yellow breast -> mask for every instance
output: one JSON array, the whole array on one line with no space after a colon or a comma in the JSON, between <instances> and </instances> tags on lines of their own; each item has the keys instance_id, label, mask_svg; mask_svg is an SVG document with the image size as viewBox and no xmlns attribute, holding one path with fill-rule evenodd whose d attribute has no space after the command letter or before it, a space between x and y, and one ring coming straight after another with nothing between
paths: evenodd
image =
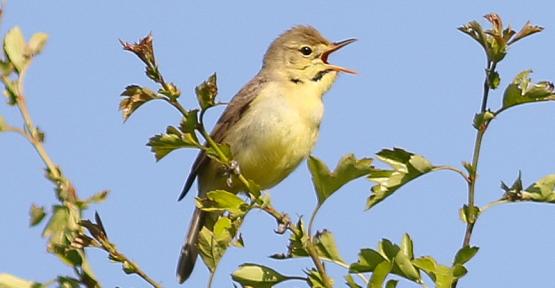
<instances>
[{"instance_id":1,"label":"yellow breast","mask_svg":"<svg viewBox=\"0 0 555 288\"><path fill-rule=\"evenodd\" d=\"M323 114L323 105L321 97L315 92L306 91L278 83L271 83L262 89L243 117L235 126L233 130L224 141L230 144L234 158L238 161L242 173L248 178L252 179L264 189L274 186L294 170L303 159L308 156L315 143L318 136L320 122Z\"/></svg>"},{"instance_id":2,"label":"yellow breast","mask_svg":"<svg viewBox=\"0 0 555 288\"><path fill-rule=\"evenodd\" d=\"M242 174L247 178L253 180L263 189L271 188L282 180L288 175L309 155L315 144L318 137L320 125L324 110L322 96L329 88L335 79L335 72L328 77L324 77L322 82L306 83L298 85L289 81L275 81L266 83L260 90L244 115L226 133L223 142L229 144L234 158L238 163ZM241 190L237 182L231 187L227 186L221 172L220 166L212 161L199 175L199 183L202 190L207 191L218 189L224 189L234 192Z\"/></svg>"}]
</instances>

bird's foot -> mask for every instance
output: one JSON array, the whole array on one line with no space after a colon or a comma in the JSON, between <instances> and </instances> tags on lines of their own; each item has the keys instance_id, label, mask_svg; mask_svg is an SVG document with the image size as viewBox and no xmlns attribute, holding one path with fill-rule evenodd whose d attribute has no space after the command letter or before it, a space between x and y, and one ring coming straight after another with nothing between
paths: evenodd
<instances>
[{"instance_id":1,"label":"bird's foot","mask_svg":"<svg viewBox=\"0 0 555 288\"><path fill-rule=\"evenodd\" d=\"M226 170L227 171L223 174L226 176L226 183L228 187L231 187L233 184L233 177L234 175L237 176L241 174L241 173L238 161L234 160L231 160L230 165Z\"/></svg>"},{"instance_id":2,"label":"bird's foot","mask_svg":"<svg viewBox=\"0 0 555 288\"><path fill-rule=\"evenodd\" d=\"M275 230L274 231L275 233L280 234L280 235L285 233L289 227L291 223L291 220L287 214L283 214L283 216L282 218L277 220L278 224L278 228Z\"/></svg>"}]
</instances>

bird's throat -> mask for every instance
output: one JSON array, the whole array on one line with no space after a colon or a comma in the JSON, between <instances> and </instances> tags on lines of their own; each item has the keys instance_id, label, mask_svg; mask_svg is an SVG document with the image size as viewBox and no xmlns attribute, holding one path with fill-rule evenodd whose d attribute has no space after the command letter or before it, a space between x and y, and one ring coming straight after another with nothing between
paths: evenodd
<instances>
[{"instance_id":1,"label":"bird's throat","mask_svg":"<svg viewBox=\"0 0 555 288\"><path fill-rule=\"evenodd\" d=\"M325 69L318 72L311 78L311 82L312 81L316 82L321 80L327 73L332 72L333 71L329 69Z\"/></svg>"}]
</instances>

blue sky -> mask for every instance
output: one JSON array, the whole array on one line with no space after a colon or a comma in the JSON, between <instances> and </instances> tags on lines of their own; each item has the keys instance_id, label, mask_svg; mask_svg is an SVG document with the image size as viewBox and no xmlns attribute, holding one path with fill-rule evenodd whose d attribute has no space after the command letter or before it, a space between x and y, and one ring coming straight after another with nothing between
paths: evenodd
<instances>
[{"instance_id":1,"label":"blue sky","mask_svg":"<svg viewBox=\"0 0 555 288\"><path fill-rule=\"evenodd\" d=\"M18 24L28 38L34 32L47 32L50 38L44 53L35 60L26 81L26 92L33 119L47 133L46 148L84 196L106 188L112 191L108 201L94 208L100 213L112 241L166 287L174 287L177 258L193 205L193 197L175 202L196 152L181 149L157 164L145 144L148 138L180 120L177 114L163 102L146 105L124 125L117 109L121 91L128 83L148 84L138 59L121 50L118 39L134 41L152 31L159 64L167 80L174 82L182 89L184 105L194 105L193 87L217 71L221 100L226 101L259 70L263 53L273 38L296 23L314 25L331 41L355 37L360 40L332 57L331 62L358 70L359 76L343 75L325 97L326 113L314 154L333 166L342 155L352 152L359 156L371 156L382 148L400 147L424 155L434 163L460 166L461 161L470 161L475 131L470 124L480 105L485 59L479 45L455 28L475 19L494 11L518 29L528 20L545 27L545 31L514 45L506 59L498 66L504 88L518 72L532 67L535 80L554 80L555 5L550 1L347 1L280 1L273 4L252 1L215 3L202 1L9 1L1 31ZM455 175L442 171L416 180L373 209L364 211L371 183L362 179L346 186L328 201L319 214L316 228L334 231L342 256L354 263L359 248L376 246L381 237L398 242L406 231L413 237L416 255L432 255L443 263L450 263L462 240L464 229L457 212L466 200L466 184ZM554 283L551 275L555 262L553 222L555 206L520 203L491 209L481 217L475 229L473 244L481 247L460 287L544 287ZM0 134L0 192L0 271L43 282L61 274L71 274L70 270L46 252L44 239L40 238L41 228L28 228L28 212L31 202L48 206L55 201L51 186L43 177L42 164L29 144L14 134ZM521 169L525 185L555 171L555 129L555 103L522 106L502 115L491 125L484 142L476 202L482 205L501 196L500 180L511 183ZM274 234L274 219L256 211L246 219L243 229L246 249L230 249L218 271L215 287L231 287L230 273L242 262L255 262L267 264L286 274L298 274L312 263L302 259L278 262L266 256L285 251L288 238ZM310 215L316 201L305 163L271 192L274 206L294 216ZM106 287L145 287L137 277L123 275L118 265L108 262L104 251L94 250L89 253L95 271ZM188 287L204 287L209 273L198 264ZM12 125L20 121L15 109L2 105L0 112ZM329 265L330 272L340 284L345 270ZM501 88L490 96L492 108L501 105ZM207 117L212 124L222 110L214 108ZM399 287L415 287L412 283L401 281ZM290 282L280 287L298 287L300 283Z\"/></svg>"}]
</instances>

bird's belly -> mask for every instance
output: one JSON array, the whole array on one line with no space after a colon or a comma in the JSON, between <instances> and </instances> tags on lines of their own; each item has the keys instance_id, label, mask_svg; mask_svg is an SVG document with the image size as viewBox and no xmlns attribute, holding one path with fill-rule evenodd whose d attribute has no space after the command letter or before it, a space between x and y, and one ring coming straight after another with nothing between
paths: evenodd
<instances>
[{"instance_id":1,"label":"bird's belly","mask_svg":"<svg viewBox=\"0 0 555 288\"><path fill-rule=\"evenodd\" d=\"M226 142L230 144L234 159L238 162L243 175L257 183L263 189L270 188L278 183L295 169L304 158L308 156L315 143L318 136L319 124L320 119L309 120L288 107L268 105L272 107L261 106L247 115L237 123L236 131Z\"/></svg>"}]
</instances>

